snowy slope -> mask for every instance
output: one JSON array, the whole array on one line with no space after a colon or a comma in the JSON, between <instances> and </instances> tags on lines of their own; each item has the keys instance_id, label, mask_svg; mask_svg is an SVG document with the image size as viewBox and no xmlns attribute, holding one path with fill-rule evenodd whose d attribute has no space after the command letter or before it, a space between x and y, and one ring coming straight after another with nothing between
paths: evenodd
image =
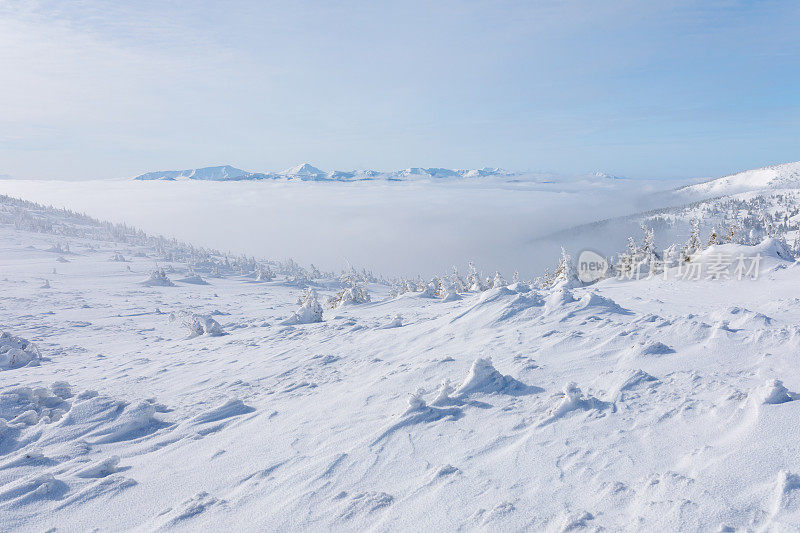
<instances>
[{"instance_id":1,"label":"snowy slope","mask_svg":"<svg viewBox=\"0 0 800 533\"><path fill-rule=\"evenodd\" d=\"M800 252L800 198L800 163L789 163L782 165L753 170L668 192L663 191L651 196L652 203L663 203L663 207L629 215L594 221L541 236L534 241L539 247L555 241L575 252L585 248L591 248L611 255L625 248L629 237L640 239L642 225L655 230L657 244L663 249L673 243L683 243L688 237L692 220L698 221L704 241L713 233L727 237L733 234L734 240L755 243L768 236L780 237Z\"/></svg>"},{"instance_id":2,"label":"snowy slope","mask_svg":"<svg viewBox=\"0 0 800 533\"><path fill-rule=\"evenodd\" d=\"M785 163L742 172L701 183L684 187L677 191L682 194L693 197L705 197L729 195L768 188L773 189L795 189L800 188L800 162Z\"/></svg>"},{"instance_id":3,"label":"snowy slope","mask_svg":"<svg viewBox=\"0 0 800 533\"><path fill-rule=\"evenodd\" d=\"M800 347L799 266L778 256L769 242L754 250L764 254L759 279L604 281L592 286L533 291L523 283L444 300L413 292L391 299L385 286L370 282L371 302L324 310L322 323L286 325L307 282L286 272L256 277L242 265L213 272L219 255L24 203L0 201L0 325L0 354L32 342L41 357L0 373L0 530L269 530L597 530L662 531L795 530L800 519L800 443L791 435L800 412L797 354ZM338 281L320 273L311 282L323 299L341 288ZM703 252L700 262L749 249L726 244Z\"/></svg>"}]
</instances>

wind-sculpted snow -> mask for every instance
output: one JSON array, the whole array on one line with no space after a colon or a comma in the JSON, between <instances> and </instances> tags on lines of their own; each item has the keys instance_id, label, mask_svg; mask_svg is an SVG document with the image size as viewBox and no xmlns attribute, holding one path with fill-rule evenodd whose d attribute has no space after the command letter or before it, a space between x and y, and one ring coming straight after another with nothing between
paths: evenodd
<instances>
[{"instance_id":1,"label":"wind-sculpted snow","mask_svg":"<svg viewBox=\"0 0 800 533\"><path fill-rule=\"evenodd\" d=\"M454 392L457 395L464 396L475 393L500 393L514 395L539 392L543 389L528 386L512 377L507 375L503 375L494 368L491 359L485 358L479 358L474 361L467 376L464 381Z\"/></svg>"},{"instance_id":2,"label":"wind-sculpted snow","mask_svg":"<svg viewBox=\"0 0 800 533\"><path fill-rule=\"evenodd\" d=\"M223 404L217 407L202 413L192 418L192 422L200 424L215 422L235 416L253 412L255 409L246 405L240 399L230 399Z\"/></svg>"},{"instance_id":3,"label":"wind-sculpted snow","mask_svg":"<svg viewBox=\"0 0 800 533\"><path fill-rule=\"evenodd\" d=\"M538 426L543 426L550 424L567 415L572 411L590 411L599 412L609 408L611 405L594 397L585 395L579 387L573 381L564 386L563 390L560 394L556 396L556 402L555 406L548 410L544 417L539 421Z\"/></svg>"},{"instance_id":4,"label":"wind-sculpted snow","mask_svg":"<svg viewBox=\"0 0 800 533\"><path fill-rule=\"evenodd\" d=\"M26 340L3 331L0 331L0 368L5 370L17 368L28 365L35 365L40 363L41 359L41 354L36 346L32 343Z\"/></svg>"},{"instance_id":5,"label":"wind-sculpted snow","mask_svg":"<svg viewBox=\"0 0 800 533\"><path fill-rule=\"evenodd\" d=\"M756 397L762 404L779 404L795 400L798 394L790 393L781 380L773 379L772 380L768 380L766 384L758 390Z\"/></svg>"}]
</instances>

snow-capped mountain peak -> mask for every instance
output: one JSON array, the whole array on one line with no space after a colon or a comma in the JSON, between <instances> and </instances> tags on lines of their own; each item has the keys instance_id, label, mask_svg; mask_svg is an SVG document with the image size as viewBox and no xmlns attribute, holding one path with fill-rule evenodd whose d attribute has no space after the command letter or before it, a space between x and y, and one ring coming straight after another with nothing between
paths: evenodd
<instances>
[{"instance_id":1,"label":"snow-capped mountain peak","mask_svg":"<svg viewBox=\"0 0 800 533\"><path fill-rule=\"evenodd\" d=\"M136 177L133 179L146 181L159 180L173 180L186 179L216 181L239 180L251 173L228 165L222 165L220 166L205 167L193 169L149 172Z\"/></svg>"},{"instance_id":2,"label":"snow-capped mountain peak","mask_svg":"<svg viewBox=\"0 0 800 533\"><path fill-rule=\"evenodd\" d=\"M293 167L292 167L281 172L279 174L287 176L306 178L318 178L325 177L326 173L318 168L308 163L304 163Z\"/></svg>"}]
</instances>

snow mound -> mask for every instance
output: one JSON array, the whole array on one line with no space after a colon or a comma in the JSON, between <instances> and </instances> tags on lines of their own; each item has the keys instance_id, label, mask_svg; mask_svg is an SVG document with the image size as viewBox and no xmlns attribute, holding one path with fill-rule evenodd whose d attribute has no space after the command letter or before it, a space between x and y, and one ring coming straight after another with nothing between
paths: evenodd
<instances>
[{"instance_id":1,"label":"snow mound","mask_svg":"<svg viewBox=\"0 0 800 533\"><path fill-rule=\"evenodd\" d=\"M41 360L41 355L37 347L25 339L14 336L6 332L0 332L0 369L14 369L29 365L38 365Z\"/></svg>"},{"instance_id":2,"label":"snow mound","mask_svg":"<svg viewBox=\"0 0 800 533\"><path fill-rule=\"evenodd\" d=\"M745 328L749 327L753 329L763 329L772 325L773 321L772 318L761 313L738 307L733 307L729 310L729 314L735 316L729 322L730 326L734 328Z\"/></svg>"},{"instance_id":3,"label":"snow mound","mask_svg":"<svg viewBox=\"0 0 800 533\"><path fill-rule=\"evenodd\" d=\"M148 286L154 286L171 287L176 285L167 277L166 271L162 268L157 268L152 271L147 279L141 282L141 285Z\"/></svg>"},{"instance_id":4,"label":"snow mound","mask_svg":"<svg viewBox=\"0 0 800 533\"><path fill-rule=\"evenodd\" d=\"M97 444L117 442L131 440L147 435L168 425L155 417L156 405L150 401L141 401L134 404L128 404L116 402L117 408L122 407L121 413L111 419L101 428L91 432L87 436L92 440L86 440L91 444ZM108 407L109 398L97 397L78 405L85 407L89 416L94 416L102 412L102 418L109 415ZM65 425L78 419L73 416L74 408L64 420Z\"/></svg>"},{"instance_id":5,"label":"snow mound","mask_svg":"<svg viewBox=\"0 0 800 533\"><path fill-rule=\"evenodd\" d=\"M403 326L403 318L401 314L395 314L393 318L391 319L389 323L384 326L384 329L389 329L401 327Z\"/></svg>"},{"instance_id":6,"label":"snow mound","mask_svg":"<svg viewBox=\"0 0 800 533\"><path fill-rule=\"evenodd\" d=\"M431 403L431 405L438 406L443 406L457 404L461 402L451 397L455 390L449 379L444 379L440 385L434 398Z\"/></svg>"},{"instance_id":7,"label":"snow mound","mask_svg":"<svg viewBox=\"0 0 800 533\"><path fill-rule=\"evenodd\" d=\"M507 286L508 289L518 293L527 292L531 292L531 287L527 283L521 282L515 282Z\"/></svg>"},{"instance_id":8,"label":"snow mound","mask_svg":"<svg viewBox=\"0 0 800 533\"><path fill-rule=\"evenodd\" d=\"M452 322L464 319L472 319L480 321L484 327L495 327L505 322L513 319L527 317L541 314L537 309L532 313L526 312L533 308L539 308L544 305L544 301L538 292L532 292L525 294L520 294L505 287L500 287L487 290L482 293L475 304L453 317Z\"/></svg>"},{"instance_id":9,"label":"snow mound","mask_svg":"<svg viewBox=\"0 0 800 533\"><path fill-rule=\"evenodd\" d=\"M198 274L195 274L176 280L183 283L198 285L209 285L209 283Z\"/></svg>"},{"instance_id":10,"label":"snow mound","mask_svg":"<svg viewBox=\"0 0 800 533\"><path fill-rule=\"evenodd\" d=\"M603 296L594 291L591 291L584 294L579 300L579 305L581 309L586 309L601 310L609 313L625 315L630 315L634 313L624 308L611 299Z\"/></svg>"},{"instance_id":11,"label":"snow mound","mask_svg":"<svg viewBox=\"0 0 800 533\"><path fill-rule=\"evenodd\" d=\"M628 360L649 357L655 357L667 355L675 353L675 350L669 346L659 341L640 341L623 352L621 360Z\"/></svg>"},{"instance_id":12,"label":"snow mound","mask_svg":"<svg viewBox=\"0 0 800 533\"><path fill-rule=\"evenodd\" d=\"M34 425L40 422L49 423L60 420L70 409L70 403L66 400L62 382L55 382L51 388L39 387L12 387L0 392L0 428L5 423L12 427L21 427ZM12 443L0 437L0 451Z\"/></svg>"},{"instance_id":13,"label":"snow mound","mask_svg":"<svg viewBox=\"0 0 800 533\"><path fill-rule=\"evenodd\" d=\"M767 405L786 403L795 400L797 395L788 391L788 390L783 384L781 380L771 379L766 382L763 386L757 388L755 392L755 398L760 404Z\"/></svg>"},{"instance_id":14,"label":"snow mound","mask_svg":"<svg viewBox=\"0 0 800 533\"><path fill-rule=\"evenodd\" d=\"M771 237L769 237L764 239L761 243L753 247L752 247L755 252L762 255L762 256L771 257L788 261L793 261L793 255L784 242L778 239Z\"/></svg>"},{"instance_id":15,"label":"snow mound","mask_svg":"<svg viewBox=\"0 0 800 533\"><path fill-rule=\"evenodd\" d=\"M545 314L549 314L564 308L568 304L572 303L576 301L572 291L567 287L563 285L558 285L551 290L549 295L545 299Z\"/></svg>"},{"instance_id":16,"label":"snow mound","mask_svg":"<svg viewBox=\"0 0 800 533\"><path fill-rule=\"evenodd\" d=\"M202 424L221 421L221 420L249 413L254 412L255 408L247 405L238 399L229 399L222 405L199 414L192 418L192 422Z\"/></svg>"},{"instance_id":17,"label":"snow mound","mask_svg":"<svg viewBox=\"0 0 800 533\"><path fill-rule=\"evenodd\" d=\"M601 411L609 407L612 404L600 400L592 396L585 395L575 382L571 382L565 385L562 393L558 395L559 399L557 404L542 418L538 424L540 427L554 422L562 418L572 411L580 410L583 411Z\"/></svg>"},{"instance_id":18,"label":"snow mound","mask_svg":"<svg viewBox=\"0 0 800 533\"><path fill-rule=\"evenodd\" d=\"M0 493L0 501L8 502L12 505L24 505L33 503L44 500L59 500L67 493L68 487L66 483L56 478L50 473L31 476L8 484Z\"/></svg>"},{"instance_id":19,"label":"snow mound","mask_svg":"<svg viewBox=\"0 0 800 533\"><path fill-rule=\"evenodd\" d=\"M121 459L117 456L112 456L108 458L92 464L79 470L75 474L76 476L84 478L101 478L106 477L118 471L118 465Z\"/></svg>"},{"instance_id":20,"label":"snow mound","mask_svg":"<svg viewBox=\"0 0 800 533\"><path fill-rule=\"evenodd\" d=\"M675 353L674 349L661 342L655 341L657 342L651 342L641 345L639 352L642 355L663 355Z\"/></svg>"},{"instance_id":21,"label":"snow mound","mask_svg":"<svg viewBox=\"0 0 800 533\"><path fill-rule=\"evenodd\" d=\"M226 334L222 327L212 316L184 312L180 313L174 313L170 314L170 322L180 322L188 331L189 335L187 338L192 338L200 336L221 336Z\"/></svg>"},{"instance_id":22,"label":"snow mound","mask_svg":"<svg viewBox=\"0 0 800 533\"><path fill-rule=\"evenodd\" d=\"M544 305L544 301L540 294L531 292L526 294L516 294L512 301L507 304L498 317L494 324L501 323L514 317L525 315L526 311L532 308L538 308Z\"/></svg>"},{"instance_id":23,"label":"snow mound","mask_svg":"<svg viewBox=\"0 0 800 533\"><path fill-rule=\"evenodd\" d=\"M755 259L760 258L758 263L759 271L756 275L762 273L765 269L794 260L793 255L786 245L778 239L769 237L764 239L757 245L728 244L712 245L691 256L691 262L706 265L719 264L722 259L728 266L727 270L729 277L737 278L735 270L739 265L739 259L743 257L745 269L749 269ZM754 277L749 271L745 277Z\"/></svg>"},{"instance_id":24,"label":"snow mound","mask_svg":"<svg viewBox=\"0 0 800 533\"><path fill-rule=\"evenodd\" d=\"M508 375L504 375L497 371L493 365L491 358L479 358L474 361L464 382L454 391L456 395L467 395L475 393L481 393L488 394L492 393L517 394L529 394L541 390L536 387L532 387L525 384Z\"/></svg>"},{"instance_id":25,"label":"snow mound","mask_svg":"<svg viewBox=\"0 0 800 533\"><path fill-rule=\"evenodd\" d=\"M409 396L407 409L401 415L399 420L390 426L379 435L372 443L374 445L387 438L395 432L403 428L414 425L425 423L432 423L443 419L456 420L463 416L462 410L456 407L444 408L429 406L422 397L423 391L419 390Z\"/></svg>"},{"instance_id":26,"label":"snow mound","mask_svg":"<svg viewBox=\"0 0 800 533\"><path fill-rule=\"evenodd\" d=\"M626 393L644 387L651 387L661 382L658 379L640 369L626 370L616 381L612 389L612 401L619 401L624 399Z\"/></svg>"}]
</instances>

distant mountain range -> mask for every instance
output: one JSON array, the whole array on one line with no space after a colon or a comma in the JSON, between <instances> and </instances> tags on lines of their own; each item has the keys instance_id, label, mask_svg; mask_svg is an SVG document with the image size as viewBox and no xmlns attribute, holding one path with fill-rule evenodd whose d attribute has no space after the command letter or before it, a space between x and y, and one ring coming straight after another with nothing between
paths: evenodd
<instances>
[{"instance_id":1,"label":"distant mountain range","mask_svg":"<svg viewBox=\"0 0 800 533\"><path fill-rule=\"evenodd\" d=\"M230 181L284 179L296 179L306 181L345 181L382 180L400 180L458 178L499 177L513 177L519 174L497 168L488 168L461 170L438 168L426 168L414 167L396 171L383 172L374 170L332 171L324 171L307 163L278 172L250 172L227 165L191 169L148 172L135 177L136 180L185 180Z\"/></svg>"}]
</instances>

